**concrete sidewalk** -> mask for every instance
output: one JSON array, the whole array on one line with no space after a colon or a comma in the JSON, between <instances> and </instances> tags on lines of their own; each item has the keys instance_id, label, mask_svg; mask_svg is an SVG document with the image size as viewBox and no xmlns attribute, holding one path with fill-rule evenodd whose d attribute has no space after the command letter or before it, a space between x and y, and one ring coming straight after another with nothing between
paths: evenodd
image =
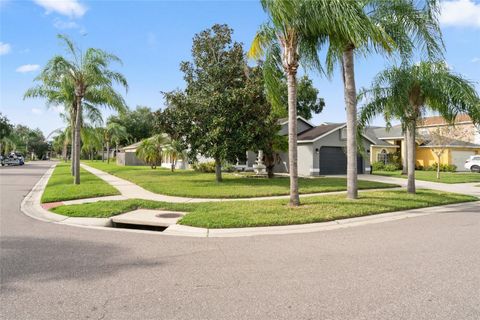
<instances>
[{"instance_id":1,"label":"concrete sidewalk","mask_svg":"<svg viewBox=\"0 0 480 320\"><path fill-rule=\"evenodd\" d=\"M121 197L135 199L135 198L139 199L178 203L188 203L211 202L242 201L242 200L255 201L265 200L286 199L290 197L289 195L260 197L238 198L198 198L180 197L157 194L147 190L131 182L107 173L84 164L80 164L84 169L95 175L108 183L117 189L121 193ZM319 193L301 194L300 197L306 197L321 196L339 194L345 194L347 191L340 191L336 192L325 192ZM104 199L96 198L91 199L75 200L75 204L79 203L99 201ZM398 188L386 188L382 189L369 189L359 190L359 192L364 192L380 190L393 190ZM71 203L63 202L67 204Z\"/></svg>"}]
</instances>

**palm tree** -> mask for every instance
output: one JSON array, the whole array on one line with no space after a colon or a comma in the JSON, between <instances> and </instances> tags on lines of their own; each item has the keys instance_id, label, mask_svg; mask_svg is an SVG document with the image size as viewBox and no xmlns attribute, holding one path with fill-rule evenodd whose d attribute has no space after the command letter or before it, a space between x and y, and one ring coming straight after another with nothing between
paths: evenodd
<instances>
[{"instance_id":1,"label":"palm tree","mask_svg":"<svg viewBox=\"0 0 480 320\"><path fill-rule=\"evenodd\" d=\"M358 197L357 176L357 96L354 69L354 57L356 52L365 55L374 52L385 53L389 54L393 50L399 53L402 59L409 60L415 48L423 49L431 59L441 57L443 46L440 28L438 22L439 0L428 0L416 3L410 0L397 0L393 1L377 0L356 1L359 9L363 11L373 25L378 26L376 30L369 29L357 30L357 36L346 38L336 35L330 37L330 45L327 55L327 67L330 74L337 61L341 65L342 77L344 85L344 92L347 123L347 198L354 199ZM343 24L353 31L355 27L350 24L349 17L345 15L338 22Z\"/></svg>"},{"instance_id":2,"label":"palm tree","mask_svg":"<svg viewBox=\"0 0 480 320\"><path fill-rule=\"evenodd\" d=\"M13 140L8 137L2 137L0 140L0 155L4 155L2 154L8 155L9 152L15 150L16 148L16 146Z\"/></svg>"},{"instance_id":3,"label":"palm tree","mask_svg":"<svg viewBox=\"0 0 480 320\"><path fill-rule=\"evenodd\" d=\"M84 102L88 101L94 106L106 106L118 111L122 112L126 110L125 103L121 95L117 93L113 87L114 84L118 84L128 89L126 78L120 73L111 70L107 67L113 62L121 63L121 60L116 56L99 49L93 48L88 48L84 53L79 49L75 45L70 39L63 35L58 35L67 49L68 58L58 55L49 60L49 61L36 80L42 82L36 95L46 97L50 99L52 94L51 89L55 91L59 88L68 90L69 97L68 101L70 109L71 121L74 133L73 146L74 184L80 184L80 154L81 138L80 134ZM61 102L67 102L66 98Z\"/></svg>"},{"instance_id":4,"label":"palm tree","mask_svg":"<svg viewBox=\"0 0 480 320\"><path fill-rule=\"evenodd\" d=\"M125 127L117 123L113 122L110 122L104 129L104 140L106 144L107 152L107 163L109 163L110 147L110 143L112 142L116 142L116 149L118 149L118 143L119 141L128 137L128 135L127 131Z\"/></svg>"},{"instance_id":5,"label":"palm tree","mask_svg":"<svg viewBox=\"0 0 480 320\"><path fill-rule=\"evenodd\" d=\"M318 55L318 49L327 42L330 35L357 42L358 34L371 33L374 39L381 38L381 34L354 1L326 0L313 1L309 0L260 0L263 8L269 16L270 22L262 25L256 35L249 52L250 57L258 59L265 55L264 74L266 84L274 103L278 105L281 69L286 74L288 95L288 119L290 194L290 206L296 206L300 204L298 189L297 144L297 117L296 100L297 90L296 83L297 69L301 65L307 69L322 70ZM346 29L344 23L347 19L350 28Z\"/></svg>"},{"instance_id":6,"label":"palm tree","mask_svg":"<svg viewBox=\"0 0 480 320\"><path fill-rule=\"evenodd\" d=\"M169 140L164 135L158 134L150 138L143 140L137 149L136 155L146 163L150 165L152 169L156 169L157 165L161 165L163 158L163 150L164 146L168 144Z\"/></svg>"},{"instance_id":7,"label":"palm tree","mask_svg":"<svg viewBox=\"0 0 480 320\"><path fill-rule=\"evenodd\" d=\"M82 127L81 135L82 139L82 150L89 156L90 160L94 160L94 152L100 150L104 144L102 144L103 138L103 132L102 128L90 126L91 125L86 125Z\"/></svg>"},{"instance_id":8,"label":"palm tree","mask_svg":"<svg viewBox=\"0 0 480 320\"><path fill-rule=\"evenodd\" d=\"M432 111L438 113L450 123L454 122L458 114L467 113L475 123L480 123L480 99L472 83L451 71L444 62L421 62L415 65L403 65L399 67L392 67L378 74L374 79L370 89L361 91L359 97L366 100L366 104L361 108L359 129L364 128L375 115L383 114L387 123L394 119L399 119L407 133L407 161L408 181L407 192L415 193L416 131L416 124L427 111Z\"/></svg>"},{"instance_id":9,"label":"palm tree","mask_svg":"<svg viewBox=\"0 0 480 320\"><path fill-rule=\"evenodd\" d=\"M171 163L171 169L172 173L175 170L178 159L184 161L187 157L187 155L182 143L180 141L176 140L172 140L171 142L164 146L163 150L162 151L165 157L170 157Z\"/></svg>"}]
</instances>

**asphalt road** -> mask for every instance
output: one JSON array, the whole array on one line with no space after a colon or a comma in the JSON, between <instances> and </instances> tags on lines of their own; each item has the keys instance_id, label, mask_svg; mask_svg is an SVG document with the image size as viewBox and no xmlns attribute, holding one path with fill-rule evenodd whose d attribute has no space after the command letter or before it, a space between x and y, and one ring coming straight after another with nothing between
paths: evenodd
<instances>
[{"instance_id":1,"label":"asphalt road","mask_svg":"<svg viewBox=\"0 0 480 320\"><path fill-rule=\"evenodd\" d=\"M39 162L19 167L0 168L1 216L1 298L0 319L370 319L480 319L480 209L478 204L468 204L456 212L421 217L339 230L305 234L240 238L187 238L166 236L156 233L141 233L117 231L105 231L59 225L33 220L20 212L20 202L51 164Z\"/></svg>"}]
</instances>

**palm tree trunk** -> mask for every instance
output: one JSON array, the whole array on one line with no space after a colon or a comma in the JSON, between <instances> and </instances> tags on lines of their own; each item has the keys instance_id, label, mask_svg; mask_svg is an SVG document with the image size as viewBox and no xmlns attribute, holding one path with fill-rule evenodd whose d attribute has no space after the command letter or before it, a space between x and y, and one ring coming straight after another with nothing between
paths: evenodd
<instances>
[{"instance_id":1,"label":"palm tree trunk","mask_svg":"<svg viewBox=\"0 0 480 320\"><path fill-rule=\"evenodd\" d=\"M80 135L81 127L81 113L82 115L81 97L77 97L77 110L75 124L75 147L74 162L75 160L74 167L74 184L80 184L80 157L81 139Z\"/></svg>"},{"instance_id":2,"label":"palm tree trunk","mask_svg":"<svg viewBox=\"0 0 480 320\"><path fill-rule=\"evenodd\" d=\"M296 77L297 69L295 68L287 71L288 98L288 132L289 164L290 186L290 198L289 205L295 207L300 205L298 185L298 161L297 138L297 84Z\"/></svg>"},{"instance_id":3,"label":"palm tree trunk","mask_svg":"<svg viewBox=\"0 0 480 320\"><path fill-rule=\"evenodd\" d=\"M72 110L70 122L71 129L71 156L70 154L71 162L71 172L72 176L75 176L75 133L76 109L76 105Z\"/></svg>"},{"instance_id":4,"label":"palm tree trunk","mask_svg":"<svg viewBox=\"0 0 480 320\"><path fill-rule=\"evenodd\" d=\"M109 146L109 142L108 140L106 144L107 152L107 164L109 164L110 155L109 152L110 151Z\"/></svg>"},{"instance_id":5,"label":"palm tree trunk","mask_svg":"<svg viewBox=\"0 0 480 320\"><path fill-rule=\"evenodd\" d=\"M219 158L215 158L215 168L216 182L222 182L221 164L221 162Z\"/></svg>"},{"instance_id":6,"label":"palm tree trunk","mask_svg":"<svg viewBox=\"0 0 480 320\"><path fill-rule=\"evenodd\" d=\"M407 128L408 142L407 150L408 154L407 169L408 174L407 191L409 193L415 194L416 190L415 183L415 170L416 154L415 131L415 122L407 124Z\"/></svg>"},{"instance_id":7,"label":"palm tree trunk","mask_svg":"<svg viewBox=\"0 0 480 320\"><path fill-rule=\"evenodd\" d=\"M402 159L402 175L406 175L408 172L407 167L408 169L408 146L407 148L408 142L408 135L406 131L404 133L404 145L403 156L402 154L400 155Z\"/></svg>"},{"instance_id":8,"label":"palm tree trunk","mask_svg":"<svg viewBox=\"0 0 480 320\"><path fill-rule=\"evenodd\" d=\"M346 107L347 129L347 199L358 199L357 174L357 143L356 139L357 135L357 105L356 88L354 72L354 51L353 46L346 49L343 53L343 58L342 62L343 67L344 95Z\"/></svg>"},{"instance_id":9,"label":"palm tree trunk","mask_svg":"<svg viewBox=\"0 0 480 320\"><path fill-rule=\"evenodd\" d=\"M65 162L67 161L67 154L68 144L66 139L65 138L63 145L62 156Z\"/></svg>"},{"instance_id":10,"label":"palm tree trunk","mask_svg":"<svg viewBox=\"0 0 480 320\"><path fill-rule=\"evenodd\" d=\"M105 146L103 142L102 145L102 153L101 158L103 163L105 159L104 158L104 154L105 154L104 150L105 152Z\"/></svg>"}]
</instances>

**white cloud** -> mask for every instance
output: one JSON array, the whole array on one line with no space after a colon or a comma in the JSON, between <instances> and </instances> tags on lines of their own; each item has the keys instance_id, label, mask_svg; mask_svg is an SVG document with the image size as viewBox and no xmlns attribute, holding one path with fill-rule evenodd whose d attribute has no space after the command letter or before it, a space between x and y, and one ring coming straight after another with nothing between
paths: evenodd
<instances>
[{"instance_id":1,"label":"white cloud","mask_svg":"<svg viewBox=\"0 0 480 320\"><path fill-rule=\"evenodd\" d=\"M31 110L33 114L38 115L42 114L43 112L41 109L37 108L32 108Z\"/></svg>"},{"instance_id":2,"label":"white cloud","mask_svg":"<svg viewBox=\"0 0 480 320\"><path fill-rule=\"evenodd\" d=\"M441 9L440 22L445 26L472 27L480 28L480 3L477 3L472 0L449 0L441 3Z\"/></svg>"},{"instance_id":3,"label":"white cloud","mask_svg":"<svg viewBox=\"0 0 480 320\"><path fill-rule=\"evenodd\" d=\"M32 72L37 70L41 67L39 65L35 64L26 64L21 66L16 69L17 72L24 73Z\"/></svg>"},{"instance_id":4,"label":"white cloud","mask_svg":"<svg viewBox=\"0 0 480 320\"><path fill-rule=\"evenodd\" d=\"M0 55L3 55L8 54L11 50L11 45L7 43L0 42Z\"/></svg>"},{"instance_id":5,"label":"white cloud","mask_svg":"<svg viewBox=\"0 0 480 320\"><path fill-rule=\"evenodd\" d=\"M68 29L75 29L80 27L76 22L72 21L64 21L60 19L56 18L54 21L54 27L61 30Z\"/></svg>"},{"instance_id":6,"label":"white cloud","mask_svg":"<svg viewBox=\"0 0 480 320\"><path fill-rule=\"evenodd\" d=\"M88 9L84 5L78 2L78 0L34 0L34 2L41 6L45 9L47 14L53 12L55 12L67 16L71 18L75 18L82 17Z\"/></svg>"},{"instance_id":7,"label":"white cloud","mask_svg":"<svg viewBox=\"0 0 480 320\"><path fill-rule=\"evenodd\" d=\"M480 57L476 57L472 59L471 62L474 63L479 63L480 61Z\"/></svg>"}]
</instances>

